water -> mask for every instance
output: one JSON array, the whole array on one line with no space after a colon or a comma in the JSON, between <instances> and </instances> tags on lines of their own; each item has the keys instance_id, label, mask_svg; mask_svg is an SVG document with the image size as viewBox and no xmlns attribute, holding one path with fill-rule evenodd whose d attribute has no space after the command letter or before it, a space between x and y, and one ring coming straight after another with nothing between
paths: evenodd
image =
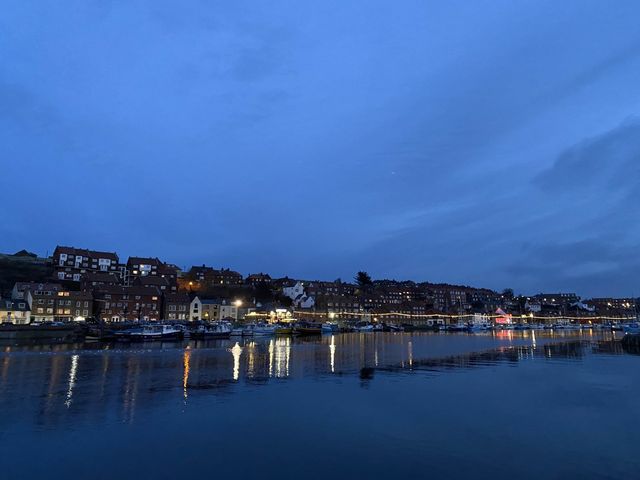
<instances>
[{"instance_id":1,"label":"water","mask_svg":"<svg viewBox=\"0 0 640 480\"><path fill-rule=\"evenodd\" d=\"M75 344L48 346L0 346L0 479L114 478L289 478L324 479L357 478L637 478L640 467L640 415L637 404L640 391L640 356L625 352L610 334L589 333L505 332L498 334L346 334L319 337L134 344Z\"/></svg>"}]
</instances>

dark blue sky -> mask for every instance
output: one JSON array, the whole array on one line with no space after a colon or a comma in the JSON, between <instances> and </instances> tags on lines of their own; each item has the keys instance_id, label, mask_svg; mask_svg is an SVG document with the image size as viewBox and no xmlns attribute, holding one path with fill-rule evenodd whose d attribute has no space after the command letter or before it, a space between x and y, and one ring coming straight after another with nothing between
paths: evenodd
<instances>
[{"instance_id":1,"label":"dark blue sky","mask_svg":"<svg viewBox=\"0 0 640 480\"><path fill-rule=\"evenodd\" d=\"M5 1L0 19L0 140L3 188L0 252L27 248L43 255L58 243L161 258L184 266L200 263L300 277L349 279L357 269L367 269L374 276L463 283L528 292L570 290L585 295L640 295L640 30L638 1L433 1L213 2L201 0L165 1Z\"/></svg>"}]
</instances>

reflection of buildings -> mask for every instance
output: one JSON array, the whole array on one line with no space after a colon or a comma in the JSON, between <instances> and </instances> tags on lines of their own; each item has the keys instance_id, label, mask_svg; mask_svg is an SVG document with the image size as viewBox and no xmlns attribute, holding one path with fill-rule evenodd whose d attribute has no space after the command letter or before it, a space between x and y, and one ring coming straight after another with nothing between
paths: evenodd
<instances>
[{"instance_id":1,"label":"reflection of buildings","mask_svg":"<svg viewBox=\"0 0 640 480\"><path fill-rule=\"evenodd\" d=\"M619 344L611 341L586 341L582 339L543 344L545 336L538 332L531 332L528 337L518 336L526 345L508 344L501 340L502 346L478 353L453 355L434 354L434 341L427 335L387 334L346 334L307 338L281 337L235 341L223 340L182 343L154 343L101 351L77 350L78 345L36 346L25 349L10 347L0 353L0 409L7 419L47 426L68 425L70 415L94 422L120 421L134 422L137 411L156 408L159 403L184 405L187 396L229 394L242 389L244 382L262 386L276 379L292 379L338 373L357 376L362 368L393 373L475 368L503 363L515 363L532 359L578 359L590 353L619 354L623 352ZM439 337L445 342L457 337Z\"/></svg>"}]
</instances>

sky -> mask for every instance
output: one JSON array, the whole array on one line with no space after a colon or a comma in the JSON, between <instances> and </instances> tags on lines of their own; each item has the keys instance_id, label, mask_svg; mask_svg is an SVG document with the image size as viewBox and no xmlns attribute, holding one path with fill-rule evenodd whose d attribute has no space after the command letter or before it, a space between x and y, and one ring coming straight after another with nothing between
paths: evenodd
<instances>
[{"instance_id":1,"label":"sky","mask_svg":"<svg viewBox=\"0 0 640 480\"><path fill-rule=\"evenodd\" d=\"M117 0L4 0L0 24L0 172L3 188L0 251L11 252L25 248L45 256L58 244L118 252L120 256L155 256L184 267L201 264L301 278L350 280L359 269L375 277L465 284L528 293L570 291L586 296L640 296L640 3L636 1L538 0L295 1Z\"/></svg>"}]
</instances>

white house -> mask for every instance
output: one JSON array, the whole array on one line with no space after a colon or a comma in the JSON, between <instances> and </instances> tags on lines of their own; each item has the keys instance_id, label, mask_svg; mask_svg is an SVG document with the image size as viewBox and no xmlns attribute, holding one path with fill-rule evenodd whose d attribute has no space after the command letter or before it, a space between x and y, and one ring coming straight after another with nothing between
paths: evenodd
<instances>
[{"instance_id":1,"label":"white house","mask_svg":"<svg viewBox=\"0 0 640 480\"><path fill-rule=\"evenodd\" d=\"M30 307L26 300L16 300L2 299L0 302L0 323L25 324L30 324Z\"/></svg>"},{"instance_id":2,"label":"white house","mask_svg":"<svg viewBox=\"0 0 640 480\"><path fill-rule=\"evenodd\" d=\"M315 298L312 296L307 296L306 294L302 294L295 298L294 300L294 305L299 308L306 309L310 309L314 307L315 305Z\"/></svg>"},{"instance_id":3,"label":"white house","mask_svg":"<svg viewBox=\"0 0 640 480\"><path fill-rule=\"evenodd\" d=\"M300 281L298 281L292 286L283 287L282 291L284 296L286 296L292 300L296 300L299 296L304 294L304 284Z\"/></svg>"}]
</instances>

